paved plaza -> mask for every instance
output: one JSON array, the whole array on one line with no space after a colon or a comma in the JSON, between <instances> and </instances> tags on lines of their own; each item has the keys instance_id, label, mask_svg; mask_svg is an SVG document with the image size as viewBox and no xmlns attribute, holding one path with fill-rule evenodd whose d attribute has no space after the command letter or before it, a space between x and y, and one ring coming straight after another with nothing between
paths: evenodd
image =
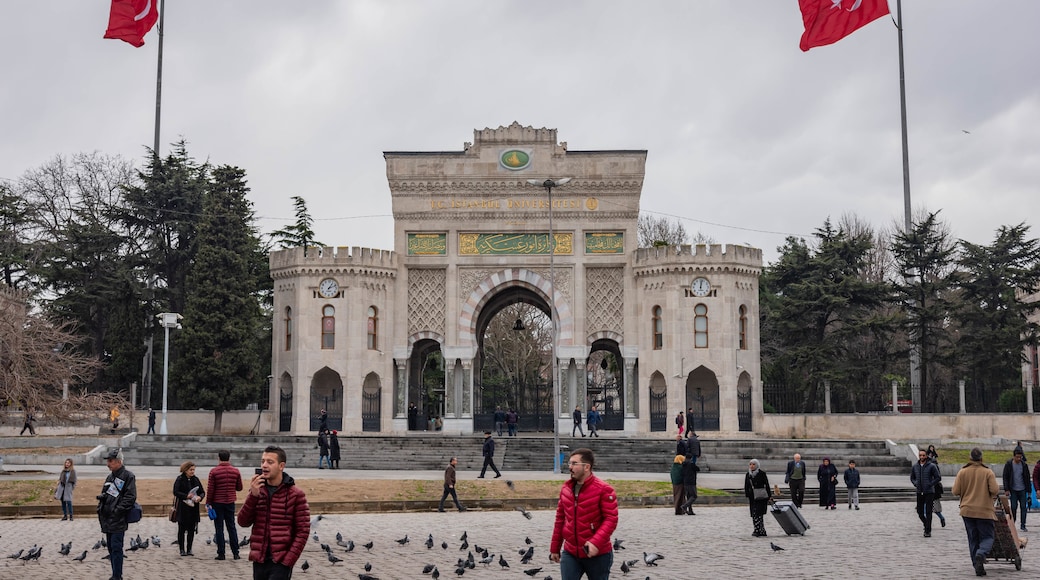
<instances>
[{"instance_id":1,"label":"paved plaza","mask_svg":"<svg viewBox=\"0 0 1040 580\"><path fill-rule=\"evenodd\" d=\"M616 537L625 543L615 557L612 578L665 579L700 578L934 578L975 577L968 558L964 531L953 501L946 504L948 526L942 529L936 519L933 537L925 539L911 503L865 503L859 512L841 508L830 512L811 505L802 510L812 527L805 536L786 537L773 519L767 516L768 538L754 538L747 507L699 507L695 516L674 516L670 508L622 509ZM554 511L535 511L529 521L518 512L470 512L326 515L315 530L322 542L334 545L336 531L358 544L352 554L337 546L333 553L344 561L331 565L315 540L308 541L303 558L311 564L307 573L296 567L295 578L356 578L367 561L372 564L371 576L383 579L429 578L420 573L425 563L437 564L443 578L454 577L456 560L469 552L459 550L461 533L468 532L469 546L479 545L496 554L494 565L465 571L464 579L527 579L524 570L542 568L533 578L559 577L558 567L547 560ZM26 562L0 558L0 577L51 580L69 578L108 578L109 569L104 550L89 550L101 537L95 514L82 512L73 523L52 519L0 520L0 557L40 544L45 548L40 561ZM204 542L213 532L210 521L201 522L193 558L181 557L170 543L175 539L176 525L161 518L147 518L130 527L129 535L160 536L163 546L127 554L125 578L166 580L251 578L251 564L245 560L214 561L215 547ZM1010 562L987 564L989 577L1040 578L1040 567L1031 559L1029 546L1023 550L1023 568L1019 573ZM621 560L641 559L644 550L665 555L656 568L637 562L628 575L620 573ZM532 563L522 566L518 552L529 536L535 548ZM58 555L59 544L72 540L71 556ZM505 570L497 564L497 554L503 554L511 567ZM436 545L431 551L422 544L431 533ZM71 561L85 549L89 551L83 563ZM407 535L410 541L403 547L394 541ZM770 540L785 549L774 553L770 548ZM372 541L371 553L360 545Z\"/></svg>"}]
</instances>

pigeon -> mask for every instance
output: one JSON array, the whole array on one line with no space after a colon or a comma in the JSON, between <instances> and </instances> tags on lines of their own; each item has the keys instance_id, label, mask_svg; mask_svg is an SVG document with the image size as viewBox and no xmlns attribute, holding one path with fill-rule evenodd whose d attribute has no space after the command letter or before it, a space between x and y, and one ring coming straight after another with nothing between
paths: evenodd
<instances>
[{"instance_id":1,"label":"pigeon","mask_svg":"<svg viewBox=\"0 0 1040 580\"><path fill-rule=\"evenodd\" d=\"M468 541L464 540L460 546L459 550L465 550L469 548L469 544Z\"/></svg>"},{"instance_id":2,"label":"pigeon","mask_svg":"<svg viewBox=\"0 0 1040 580\"><path fill-rule=\"evenodd\" d=\"M509 564L508 563L504 558L504 556L500 554L498 562L500 566L504 569L509 568Z\"/></svg>"},{"instance_id":3,"label":"pigeon","mask_svg":"<svg viewBox=\"0 0 1040 580\"><path fill-rule=\"evenodd\" d=\"M250 539L249 535L245 535L239 544L240 547L244 547L249 545Z\"/></svg>"},{"instance_id":4,"label":"pigeon","mask_svg":"<svg viewBox=\"0 0 1040 580\"><path fill-rule=\"evenodd\" d=\"M446 541L442 541L441 547L445 550L448 548L448 545Z\"/></svg>"},{"instance_id":5,"label":"pigeon","mask_svg":"<svg viewBox=\"0 0 1040 580\"><path fill-rule=\"evenodd\" d=\"M327 557L330 563L334 565L335 564L342 561L343 560L337 557L330 551L328 552L327 553Z\"/></svg>"},{"instance_id":6,"label":"pigeon","mask_svg":"<svg viewBox=\"0 0 1040 580\"><path fill-rule=\"evenodd\" d=\"M615 539L613 543L613 550L617 551L618 550L627 549L621 544L623 544L623 540L616 538Z\"/></svg>"},{"instance_id":7,"label":"pigeon","mask_svg":"<svg viewBox=\"0 0 1040 580\"><path fill-rule=\"evenodd\" d=\"M480 547L479 545L473 544L473 548L477 553L481 553L486 551L485 548Z\"/></svg>"},{"instance_id":8,"label":"pigeon","mask_svg":"<svg viewBox=\"0 0 1040 580\"><path fill-rule=\"evenodd\" d=\"M366 574L360 573L358 574L359 580L379 580L379 579L373 576Z\"/></svg>"},{"instance_id":9,"label":"pigeon","mask_svg":"<svg viewBox=\"0 0 1040 580\"><path fill-rule=\"evenodd\" d=\"M456 575L460 576L460 577L465 574L466 570L467 569L463 566L458 566L455 571Z\"/></svg>"},{"instance_id":10,"label":"pigeon","mask_svg":"<svg viewBox=\"0 0 1040 580\"><path fill-rule=\"evenodd\" d=\"M665 557L661 555L656 553L649 553L644 552L643 557L644 563L648 566L657 566L657 561Z\"/></svg>"},{"instance_id":11,"label":"pigeon","mask_svg":"<svg viewBox=\"0 0 1040 580\"><path fill-rule=\"evenodd\" d=\"M336 539L337 543L342 542L343 538L341 533L337 531L336 535Z\"/></svg>"},{"instance_id":12,"label":"pigeon","mask_svg":"<svg viewBox=\"0 0 1040 580\"><path fill-rule=\"evenodd\" d=\"M72 543L71 541L66 544L62 544L59 550L59 554L63 556L68 556L71 550Z\"/></svg>"},{"instance_id":13,"label":"pigeon","mask_svg":"<svg viewBox=\"0 0 1040 580\"><path fill-rule=\"evenodd\" d=\"M430 534L427 539L425 543L425 545L428 549L432 549L434 543L433 539L432 534Z\"/></svg>"},{"instance_id":14,"label":"pigeon","mask_svg":"<svg viewBox=\"0 0 1040 580\"><path fill-rule=\"evenodd\" d=\"M532 541L529 537L525 537L524 541L526 545L530 545L533 543ZM615 548L616 550L616 545Z\"/></svg>"},{"instance_id":15,"label":"pigeon","mask_svg":"<svg viewBox=\"0 0 1040 580\"><path fill-rule=\"evenodd\" d=\"M318 526L318 523L325 517L321 514L318 515L311 519L310 526L312 530Z\"/></svg>"},{"instance_id":16,"label":"pigeon","mask_svg":"<svg viewBox=\"0 0 1040 580\"><path fill-rule=\"evenodd\" d=\"M395 540L397 543L403 546L409 542L409 538L407 534L404 538Z\"/></svg>"},{"instance_id":17,"label":"pigeon","mask_svg":"<svg viewBox=\"0 0 1040 580\"><path fill-rule=\"evenodd\" d=\"M368 551L370 551L374 544L374 542L373 541L369 541L368 543L361 545Z\"/></svg>"},{"instance_id":18,"label":"pigeon","mask_svg":"<svg viewBox=\"0 0 1040 580\"><path fill-rule=\"evenodd\" d=\"M528 570L524 570L524 573L528 575L529 576L533 577L537 574L542 570L542 566L537 568L529 569Z\"/></svg>"},{"instance_id":19,"label":"pigeon","mask_svg":"<svg viewBox=\"0 0 1040 580\"><path fill-rule=\"evenodd\" d=\"M207 546L212 545L213 539L212 541L212 537L207 537L205 541Z\"/></svg>"},{"instance_id":20,"label":"pigeon","mask_svg":"<svg viewBox=\"0 0 1040 580\"><path fill-rule=\"evenodd\" d=\"M432 564L427 564L423 567L422 572L424 574L430 574L436 566Z\"/></svg>"},{"instance_id":21,"label":"pigeon","mask_svg":"<svg viewBox=\"0 0 1040 580\"><path fill-rule=\"evenodd\" d=\"M466 531L464 531L461 537L460 535L460 541L465 542L468 540L468 532Z\"/></svg>"},{"instance_id":22,"label":"pigeon","mask_svg":"<svg viewBox=\"0 0 1040 580\"><path fill-rule=\"evenodd\" d=\"M528 564L533 557L534 553L534 547L530 546L524 553L521 559L521 564Z\"/></svg>"},{"instance_id":23,"label":"pigeon","mask_svg":"<svg viewBox=\"0 0 1040 580\"><path fill-rule=\"evenodd\" d=\"M621 565L620 569L622 573L627 575L631 570L630 566L625 562L623 561Z\"/></svg>"},{"instance_id":24,"label":"pigeon","mask_svg":"<svg viewBox=\"0 0 1040 580\"><path fill-rule=\"evenodd\" d=\"M102 541L98 541L93 547L92 550L97 551L95 550L99 550L102 546Z\"/></svg>"},{"instance_id":25,"label":"pigeon","mask_svg":"<svg viewBox=\"0 0 1040 580\"><path fill-rule=\"evenodd\" d=\"M515 510L520 512L525 518L529 520L533 518L532 517L531 513L526 510L523 506L518 506L514 508Z\"/></svg>"},{"instance_id":26,"label":"pigeon","mask_svg":"<svg viewBox=\"0 0 1040 580\"><path fill-rule=\"evenodd\" d=\"M12 559L16 559L20 558L23 554L25 550L21 549L16 553L10 555L6 558Z\"/></svg>"},{"instance_id":27,"label":"pigeon","mask_svg":"<svg viewBox=\"0 0 1040 580\"><path fill-rule=\"evenodd\" d=\"M331 547L327 544L321 543L320 545L319 543L320 550L321 549L327 553L331 553Z\"/></svg>"},{"instance_id":28,"label":"pigeon","mask_svg":"<svg viewBox=\"0 0 1040 580\"><path fill-rule=\"evenodd\" d=\"M158 536L153 536L151 539L151 543L156 547L161 547L161 538Z\"/></svg>"},{"instance_id":29,"label":"pigeon","mask_svg":"<svg viewBox=\"0 0 1040 580\"><path fill-rule=\"evenodd\" d=\"M78 561L81 562L85 560L87 554L87 550L84 550L82 554L80 556L73 558L74 561Z\"/></svg>"},{"instance_id":30,"label":"pigeon","mask_svg":"<svg viewBox=\"0 0 1040 580\"><path fill-rule=\"evenodd\" d=\"M506 480L505 483L510 490L515 491L515 485L513 481L511 480Z\"/></svg>"},{"instance_id":31,"label":"pigeon","mask_svg":"<svg viewBox=\"0 0 1040 580\"><path fill-rule=\"evenodd\" d=\"M101 545L101 547L106 547L107 549L107 543L105 539L103 537L100 541Z\"/></svg>"},{"instance_id":32,"label":"pigeon","mask_svg":"<svg viewBox=\"0 0 1040 580\"><path fill-rule=\"evenodd\" d=\"M367 572L371 571L372 567L371 563L370 562L366 562L364 566L364 570Z\"/></svg>"},{"instance_id":33,"label":"pigeon","mask_svg":"<svg viewBox=\"0 0 1040 580\"><path fill-rule=\"evenodd\" d=\"M351 540L349 540L340 546L346 547L345 552L349 553L353 551L355 547L355 543Z\"/></svg>"},{"instance_id":34,"label":"pigeon","mask_svg":"<svg viewBox=\"0 0 1040 580\"><path fill-rule=\"evenodd\" d=\"M304 560L301 566L301 568L305 573L309 568L310 566L308 561Z\"/></svg>"},{"instance_id":35,"label":"pigeon","mask_svg":"<svg viewBox=\"0 0 1040 580\"><path fill-rule=\"evenodd\" d=\"M770 546L773 552L782 551L786 550L772 542L770 542Z\"/></svg>"},{"instance_id":36,"label":"pigeon","mask_svg":"<svg viewBox=\"0 0 1040 580\"><path fill-rule=\"evenodd\" d=\"M480 560L480 562L486 567L488 567L494 561L493 554L492 554L485 557Z\"/></svg>"},{"instance_id":37,"label":"pigeon","mask_svg":"<svg viewBox=\"0 0 1040 580\"><path fill-rule=\"evenodd\" d=\"M440 575L439 569L435 566L431 574L432 578L437 579L439 579Z\"/></svg>"},{"instance_id":38,"label":"pigeon","mask_svg":"<svg viewBox=\"0 0 1040 580\"><path fill-rule=\"evenodd\" d=\"M321 542L317 533L313 533L312 535L312 539L316 542Z\"/></svg>"}]
</instances>

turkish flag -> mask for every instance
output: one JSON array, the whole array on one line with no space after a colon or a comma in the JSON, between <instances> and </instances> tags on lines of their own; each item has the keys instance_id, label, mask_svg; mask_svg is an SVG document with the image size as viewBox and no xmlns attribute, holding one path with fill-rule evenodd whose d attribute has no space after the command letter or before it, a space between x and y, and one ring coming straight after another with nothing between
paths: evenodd
<instances>
[{"instance_id":1,"label":"turkish flag","mask_svg":"<svg viewBox=\"0 0 1040 580\"><path fill-rule=\"evenodd\" d=\"M800 42L801 51L807 51L811 48L835 43L858 29L875 20L890 13L887 0L798 0L803 17L805 29Z\"/></svg>"},{"instance_id":2,"label":"turkish flag","mask_svg":"<svg viewBox=\"0 0 1040 580\"><path fill-rule=\"evenodd\" d=\"M122 40L136 47L144 46L144 36L154 26L158 19L157 0L112 0L109 23L104 38Z\"/></svg>"}]
</instances>

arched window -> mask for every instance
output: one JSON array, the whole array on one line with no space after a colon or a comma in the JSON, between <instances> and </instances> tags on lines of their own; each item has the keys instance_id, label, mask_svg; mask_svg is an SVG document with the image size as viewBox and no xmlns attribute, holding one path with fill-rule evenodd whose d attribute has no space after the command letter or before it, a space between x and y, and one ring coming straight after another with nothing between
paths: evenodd
<instances>
[{"instance_id":1,"label":"arched window","mask_svg":"<svg viewBox=\"0 0 1040 580\"><path fill-rule=\"evenodd\" d=\"M367 313L368 318L367 325L367 346L369 350L377 350L378 348L377 334L378 330L378 310L373 306L369 306Z\"/></svg>"},{"instance_id":2,"label":"arched window","mask_svg":"<svg viewBox=\"0 0 1040 580\"><path fill-rule=\"evenodd\" d=\"M739 350L747 350L747 307L742 304L739 308Z\"/></svg>"},{"instance_id":3,"label":"arched window","mask_svg":"<svg viewBox=\"0 0 1040 580\"><path fill-rule=\"evenodd\" d=\"M330 305L323 306L322 327L322 349L333 349L335 345L335 311L334 307Z\"/></svg>"},{"instance_id":4,"label":"arched window","mask_svg":"<svg viewBox=\"0 0 1040 580\"><path fill-rule=\"evenodd\" d=\"M290 307L286 307L285 312L285 341L284 348L287 352L291 349L292 337L292 312Z\"/></svg>"},{"instance_id":5,"label":"arched window","mask_svg":"<svg viewBox=\"0 0 1040 580\"><path fill-rule=\"evenodd\" d=\"M659 350L663 348L663 331L662 310L660 306L654 306L652 309L652 318L653 350Z\"/></svg>"},{"instance_id":6,"label":"arched window","mask_svg":"<svg viewBox=\"0 0 1040 580\"><path fill-rule=\"evenodd\" d=\"M695 306L694 333L695 342L694 344L695 348L708 348L708 328L707 307L703 304L699 304Z\"/></svg>"}]
</instances>

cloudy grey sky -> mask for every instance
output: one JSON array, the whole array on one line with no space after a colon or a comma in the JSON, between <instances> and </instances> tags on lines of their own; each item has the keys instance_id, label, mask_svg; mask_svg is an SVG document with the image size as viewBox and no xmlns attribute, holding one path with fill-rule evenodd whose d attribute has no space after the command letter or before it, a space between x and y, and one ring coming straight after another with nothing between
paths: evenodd
<instances>
[{"instance_id":1,"label":"cloudy grey sky","mask_svg":"<svg viewBox=\"0 0 1040 580\"><path fill-rule=\"evenodd\" d=\"M878 227L901 223L903 212L896 31L890 18L878 20L836 44L802 53L797 46L803 25L796 0L353 0L347 1L167 0L164 52L162 153L182 135L194 157L245 168L262 230L275 230L293 217L290 196L303 195L316 219L318 237L327 244L392 249L391 207L382 152L388 150L460 150L475 129L513 123L554 128L571 149L648 149L648 160L642 209L681 218L690 232L700 231L720 242L760 246L771 261L787 234L808 236L828 218L852 212ZM1040 1L905 0L903 10L913 208L942 211L957 237L988 243L997 227L1026 221L1036 229L1040 198ZM108 0L60 0L51 2L4 2L0 11L0 177L12 179L60 154L99 151L141 161L152 142L157 38L154 30L140 49L102 37L108 21Z\"/></svg>"}]
</instances>

